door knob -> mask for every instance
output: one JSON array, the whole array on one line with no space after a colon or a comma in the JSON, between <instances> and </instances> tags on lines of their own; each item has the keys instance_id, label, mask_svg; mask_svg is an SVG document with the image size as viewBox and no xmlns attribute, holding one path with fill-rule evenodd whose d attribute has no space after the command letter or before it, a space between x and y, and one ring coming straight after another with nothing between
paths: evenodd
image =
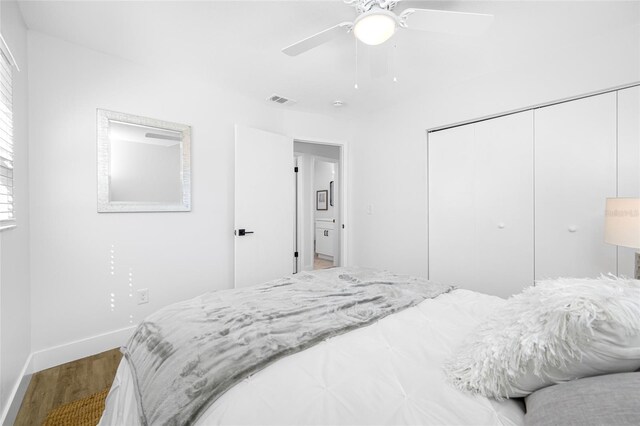
<instances>
[{"instance_id":1,"label":"door knob","mask_svg":"<svg viewBox=\"0 0 640 426\"><path fill-rule=\"evenodd\" d=\"M568 229L569 232L574 233L577 231L577 227L572 225L573 226L569 226Z\"/></svg>"},{"instance_id":2,"label":"door knob","mask_svg":"<svg viewBox=\"0 0 640 426\"><path fill-rule=\"evenodd\" d=\"M237 235L240 236L245 236L247 234L252 234L255 232L251 231L247 231L244 229L238 229Z\"/></svg>"}]
</instances>

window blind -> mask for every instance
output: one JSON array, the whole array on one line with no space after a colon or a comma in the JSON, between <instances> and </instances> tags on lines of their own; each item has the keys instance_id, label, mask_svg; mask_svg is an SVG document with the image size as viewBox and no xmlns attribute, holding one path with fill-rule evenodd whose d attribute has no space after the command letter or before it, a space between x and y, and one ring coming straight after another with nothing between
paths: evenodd
<instances>
[{"instance_id":1,"label":"window blind","mask_svg":"<svg viewBox=\"0 0 640 426\"><path fill-rule=\"evenodd\" d=\"M13 195L14 186L13 165L14 154L13 149L12 79L12 66L10 61L0 48L0 226L10 225L15 219Z\"/></svg>"}]
</instances>

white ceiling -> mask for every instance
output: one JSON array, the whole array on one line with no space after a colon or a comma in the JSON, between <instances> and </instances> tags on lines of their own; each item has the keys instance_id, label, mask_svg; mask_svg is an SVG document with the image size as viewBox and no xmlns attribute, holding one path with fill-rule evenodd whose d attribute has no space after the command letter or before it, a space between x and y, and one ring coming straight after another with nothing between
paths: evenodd
<instances>
[{"instance_id":1,"label":"white ceiling","mask_svg":"<svg viewBox=\"0 0 640 426\"><path fill-rule=\"evenodd\" d=\"M291 43L340 22L354 20L354 9L340 1L217 1L181 2L21 1L21 9L28 28L84 46L146 65L186 67L191 71L215 80L251 97L262 100L274 92L300 102L292 108L322 112L332 111L331 101L342 99L350 110L368 112L425 90L429 86L447 87L486 74L527 64L533 67L554 51L570 51L573 46L613 31L640 24L640 2L520 1L479 2L475 1L403 1L397 6L398 11L410 6L452 10L494 13L495 22L487 33L478 37L465 37L404 30L398 32L391 42L376 48L360 45L359 66L359 90L354 89L355 67L355 41L349 34L297 57L287 57L280 50ZM383 78L371 78L368 64L394 44L398 47L390 57L393 70ZM392 75L397 75L398 83L392 83Z\"/></svg>"}]
</instances>

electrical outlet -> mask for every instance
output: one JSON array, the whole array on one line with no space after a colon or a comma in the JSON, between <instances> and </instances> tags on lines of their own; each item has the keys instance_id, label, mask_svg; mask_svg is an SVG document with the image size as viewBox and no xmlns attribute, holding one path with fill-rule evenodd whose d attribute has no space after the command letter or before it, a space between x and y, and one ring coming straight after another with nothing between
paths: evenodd
<instances>
[{"instance_id":1,"label":"electrical outlet","mask_svg":"<svg viewBox=\"0 0 640 426\"><path fill-rule=\"evenodd\" d=\"M149 290L145 288L146 289L143 289L137 290L137 304L145 304L149 302Z\"/></svg>"}]
</instances>

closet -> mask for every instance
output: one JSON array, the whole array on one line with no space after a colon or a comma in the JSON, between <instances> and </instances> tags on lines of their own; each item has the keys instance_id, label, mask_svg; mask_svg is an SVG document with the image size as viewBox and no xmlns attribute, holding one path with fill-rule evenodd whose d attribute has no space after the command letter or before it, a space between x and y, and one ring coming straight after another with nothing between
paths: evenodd
<instances>
[{"instance_id":1,"label":"closet","mask_svg":"<svg viewBox=\"0 0 640 426\"><path fill-rule=\"evenodd\" d=\"M634 250L614 247L603 242L605 198L619 196L640 197L640 86L613 91L429 132L428 137L428 221L429 279L505 297L516 293L537 279L565 276L592 277L604 273L632 274Z\"/></svg>"},{"instance_id":2,"label":"closet","mask_svg":"<svg viewBox=\"0 0 640 426\"><path fill-rule=\"evenodd\" d=\"M616 247L604 243L604 213L606 197L616 197L616 92L600 95L535 110L535 260L535 278L540 279L567 276L577 277L596 276L601 273L616 272Z\"/></svg>"},{"instance_id":3,"label":"closet","mask_svg":"<svg viewBox=\"0 0 640 426\"><path fill-rule=\"evenodd\" d=\"M429 279L450 282L465 288L502 295L510 292L516 282L521 287L531 282L533 274L533 132L533 113L529 111L432 133L429 138Z\"/></svg>"}]
</instances>

